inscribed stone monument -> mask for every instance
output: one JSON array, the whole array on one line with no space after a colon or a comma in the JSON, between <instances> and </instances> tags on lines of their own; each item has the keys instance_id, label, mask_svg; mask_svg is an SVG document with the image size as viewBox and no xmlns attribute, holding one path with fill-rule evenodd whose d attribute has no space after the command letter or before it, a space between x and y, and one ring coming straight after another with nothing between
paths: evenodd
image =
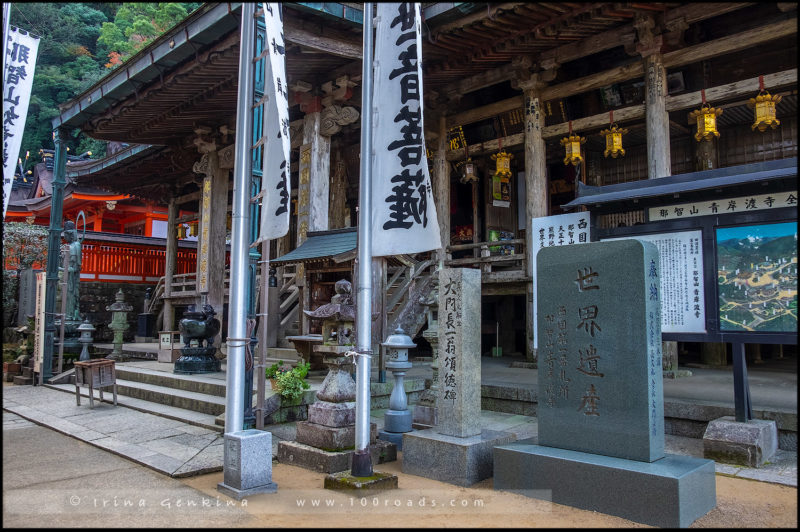
<instances>
[{"instance_id":1,"label":"inscribed stone monument","mask_svg":"<svg viewBox=\"0 0 800 532\"><path fill-rule=\"evenodd\" d=\"M662 386L658 256L654 246L645 245L643 254L630 249L640 244L628 240L622 245L561 248L554 252L540 252L538 267L548 279L539 285L539 361L538 382L540 402L538 406L539 444L548 446L651 462L664 456L663 390Z\"/></svg>"},{"instance_id":2,"label":"inscribed stone monument","mask_svg":"<svg viewBox=\"0 0 800 532\"><path fill-rule=\"evenodd\" d=\"M553 502L609 514L656 526L685 527L715 507L715 470L713 461L664 453L664 422L661 362L660 265L658 250L652 243L632 239L543 249L537 255L539 357L538 380L538 446L532 439L494 448L494 489L511 490L533 497L545 496Z\"/></svg>"},{"instance_id":3,"label":"inscribed stone monument","mask_svg":"<svg viewBox=\"0 0 800 532\"><path fill-rule=\"evenodd\" d=\"M481 376L480 313L481 270L465 268L455 269L443 268L439 275L439 376L438 425L433 428L404 434L402 471L462 486L467 486L492 476L492 454L494 446L508 443L516 439L512 433L482 429L480 418L481 411L480 384Z\"/></svg>"}]
</instances>

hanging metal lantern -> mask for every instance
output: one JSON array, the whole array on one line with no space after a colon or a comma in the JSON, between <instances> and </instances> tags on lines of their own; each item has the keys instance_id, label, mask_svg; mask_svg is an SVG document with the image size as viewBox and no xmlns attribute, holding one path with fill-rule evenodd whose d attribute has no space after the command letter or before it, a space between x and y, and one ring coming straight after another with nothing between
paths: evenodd
<instances>
[{"instance_id":1,"label":"hanging metal lantern","mask_svg":"<svg viewBox=\"0 0 800 532\"><path fill-rule=\"evenodd\" d=\"M722 109L710 107L705 101L699 110L692 111L689 115L689 120L696 120L697 128L697 132L693 137L698 141L705 140L709 141L716 137L718 138L720 135L716 127L716 117L722 114Z\"/></svg>"},{"instance_id":2,"label":"hanging metal lantern","mask_svg":"<svg viewBox=\"0 0 800 532\"><path fill-rule=\"evenodd\" d=\"M574 165L581 163L583 159L582 160L580 145L585 143L585 137L581 137L578 135L571 135L560 140L561 144L565 147L565 153L564 164L566 165L571 163Z\"/></svg>"},{"instance_id":3,"label":"hanging metal lantern","mask_svg":"<svg viewBox=\"0 0 800 532\"><path fill-rule=\"evenodd\" d=\"M475 163L469 158L461 164L461 172L460 183L470 183L478 181L477 167Z\"/></svg>"},{"instance_id":4,"label":"hanging metal lantern","mask_svg":"<svg viewBox=\"0 0 800 532\"><path fill-rule=\"evenodd\" d=\"M755 110L755 121L751 127L752 131L758 128L759 132L764 132L769 125L774 129L781 123L776 117L776 104L783 98L779 95L772 96L762 89L756 98L751 98L748 103L748 107Z\"/></svg>"},{"instance_id":5,"label":"hanging metal lantern","mask_svg":"<svg viewBox=\"0 0 800 532\"><path fill-rule=\"evenodd\" d=\"M189 224L189 228L188 235L191 236L197 236L198 234L198 222L190 222Z\"/></svg>"},{"instance_id":6,"label":"hanging metal lantern","mask_svg":"<svg viewBox=\"0 0 800 532\"><path fill-rule=\"evenodd\" d=\"M503 150L498 153L491 155L491 159L496 161L496 170L495 175L502 177L511 177L510 161L513 157L513 154L509 154Z\"/></svg>"},{"instance_id":7,"label":"hanging metal lantern","mask_svg":"<svg viewBox=\"0 0 800 532\"><path fill-rule=\"evenodd\" d=\"M613 111L609 111L609 118L610 128L600 131L600 134L605 136L606 142L606 149L603 154L607 158L610 154L614 159L619 155L625 156L625 151L622 146L622 135L626 134L628 130L623 128L619 128L617 124L613 122Z\"/></svg>"},{"instance_id":8,"label":"hanging metal lantern","mask_svg":"<svg viewBox=\"0 0 800 532\"><path fill-rule=\"evenodd\" d=\"M182 239L186 238L187 234L187 229L185 225L181 224L177 226L177 237L178 239Z\"/></svg>"}]
</instances>

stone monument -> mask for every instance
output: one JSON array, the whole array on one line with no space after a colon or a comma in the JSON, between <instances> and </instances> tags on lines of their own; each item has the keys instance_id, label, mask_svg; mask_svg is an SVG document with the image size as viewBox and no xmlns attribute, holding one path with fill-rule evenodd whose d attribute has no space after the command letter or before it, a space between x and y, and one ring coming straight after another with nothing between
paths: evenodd
<instances>
[{"instance_id":1,"label":"stone monument","mask_svg":"<svg viewBox=\"0 0 800 532\"><path fill-rule=\"evenodd\" d=\"M460 268L454 269L446 268L439 271L439 376L438 425L434 428L403 434L403 472L434 479L461 486L468 486L492 476L492 447L513 442L515 437L512 433L481 429L481 399L480 320L481 271L476 269Z\"/></svg>"},{"instance_id":2,"label":"stone monument","mask_svg":"<svg viewBox=\"0 0 800 532\"><path fill-rule=\"evenodd\" d=\"M351 282L341 279L335 285L335 293L330 302L312 311L304 311L310 318L323 320L322 333L323 344L314 346L314 351L324 354L323 360L329 371L316 395L317 401L308 407L308 420L296 422L296 441L282 441L278 443L277 459L281 462L325 473L335 473L350 469L355 445L355 410L356 384L349 371L352 363L345 354L355 349L355 309L351 292ZM377 424L370 423L370 448L373 464L396 460L396 447L391 443L377 440Z\"/></svg>"},{"instance_id":3,"label":"stone monument","mask_svg":"<svg viewBox=\"0 0 800 532\"><path fill-rule=\"evenodd\" d=\"M538 446L532 438L494 449L494 487L566 505L614 515L642 523L664 527L685 527L715 507L715 466L709 459L664 454L664 433L658 249L652 243L630 239L607 242L545 248L537 253L539 366L538 371Z\"/></svg>"}]
</instances>

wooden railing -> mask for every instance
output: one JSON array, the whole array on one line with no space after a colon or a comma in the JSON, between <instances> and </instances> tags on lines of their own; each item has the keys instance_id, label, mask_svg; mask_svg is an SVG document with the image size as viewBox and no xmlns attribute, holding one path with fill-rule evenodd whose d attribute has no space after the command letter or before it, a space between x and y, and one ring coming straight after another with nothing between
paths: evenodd
<instances>
[{"instance_id":1,"label":"wooden railing","mask_svg":"<svg viewBox=\"0 0 800 532\"><path fill-rule=\"evenodd\" d=\"M526 265L525 240L521 239L508 240L452 245L447 248L449 258L456 251L480 249L480 257L468 257L444 260L445 266L450 267L473 267L480 268L483 273L491 273L495 270L512 271L518 270L524 273Z\"/></svg>"},{"instance_id":2,"label":"wooden railing","mask_svg":"<svg viewBox=\"0 0 800 532\"><path fill-rule=\"evenodd\" d=\"M165 250L151 247L132 244L118 245L111 245L94 242L83 242L82 250L81 280L86 281L148 283L158 282L159 278L164 275L165 265ZM176 268L178 274L183 274L194 271L196 267L196 250L178 250Z\"/></svg>"}]
</instances>

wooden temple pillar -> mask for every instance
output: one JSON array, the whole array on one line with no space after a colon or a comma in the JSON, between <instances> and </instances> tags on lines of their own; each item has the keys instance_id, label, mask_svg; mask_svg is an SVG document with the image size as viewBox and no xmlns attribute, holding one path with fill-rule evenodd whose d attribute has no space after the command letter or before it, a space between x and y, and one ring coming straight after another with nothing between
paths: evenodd
<instances>
[{"instance_id":1,"label":"wooden temple pillar","mask_svg":"<svg viewBox=\"0 0 800 532\"><path fill-rule=\"evenodd\" d=\"M527 220L548 215L548 197L545 143L542 134L544 123L540 93L545 84L539 74L535 74L526 79L517 79L512 82L514 87L523 90L524 98L524 112L525 128L524 132L525 174L526 193L525 198L526 211L525 244L526 253L533 249L533 237ZM534 345L534 331L536 325L533 320L534 289L532 279L535 265L529 254L526 263L526 276L529 280L526 284L526 321L525 352L527 361L537 361L537 355Z\"/></svg>"},{"instance_id":2,"label":"wooden temple pillar","mask_svg":"<svg viewBox=\"0 0 800 532\"><path fill-rule=\"evenodd\" d=\"M652 17L638 17L634 23L638 36L636 51L642 56L645 79L645 113L647 148L648 180L671 176L671 166L669 118L666 108L667 85L666 72L661 51L663 40L662 35L654 35L655 23ZM662 370L673 371L678 369L678 345L676 341L662 341Z\"/></svg>"},{"instance_id":3,"label":"wooden temple pillar","mask_svg":"<svg viewBox=\"0 0 800 532\"><path fill-rule=\"evenodd\" d=\"M451 195L450 178L450 164L446 158L448 147L448 140L446 118L443 108L438 120L438 135L432 180L432 184L435 206L440 227L441 247L437 252L437 260L441 269L448 256L447 249L450 245L451 224L450 213L450 199Z\"/></svg>"},{"instance_id":4,"label":"wooden temple pillar","mask_svg":"<svg viewBox=\"0 0 800 532\"><path fill-rule=\"evenodd\" d=\"M198 304L206 303L212 306L217 313L217 317L222 322L225 292L225 267L229 169L220 167L218 154L215 148L203 155L200 161L194 164L193 171L205 176L202 181L200 204L200 228L198 240L197 265L197 284Z\"/></svg>"},{"instance_id":5,"label":"wooden temple pillar","mask_svg":"<svg viewBox=\"0 0 800 532\"><path fill-rule=\"evenodd\" d=\"M296 246L298 247L306 240L308 231L328 230L330 166L330 138L323 135L321 131L321 105L315 100L313 107L307 108L303 121L303 144L300 148L297 211L297 233ZM304 265L300 262L297 266L296 284L300 290L300 306L298 314L300 325L300 334L308 334L310 323L302 311L310 309L310 291Z\"/></svg>"},{"instance_id":6,"label":"wooden temple pillar","mask_svg":"<svg viewBox=\"0 0 800 532\"><path fill-rule=\"evenodd\" d=\"M177 218L178 210L176 200L174 196L169 198L168 207L168 220L166 234L166 251L165 264L164 287L162 331L172 331L175 327L175 316L174 307L171 299L173 282L173 276L175 275L177 262Z\"/></svg>"}]
</instances>

